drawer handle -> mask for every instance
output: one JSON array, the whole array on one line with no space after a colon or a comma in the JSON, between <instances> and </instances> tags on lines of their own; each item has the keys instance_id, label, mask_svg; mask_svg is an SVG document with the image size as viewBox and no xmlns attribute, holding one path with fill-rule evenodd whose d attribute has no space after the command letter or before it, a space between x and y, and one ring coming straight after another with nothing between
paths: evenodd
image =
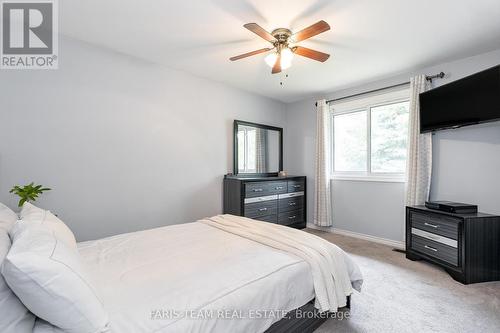
<instances>
[{"instance_id":1,"label":"drawer handle","mask_svg":"<svg viewBox=\"0 0 500 333\"><path fill-rule=\"evenodd\" d=\"M435 252L437 252L439 251L435 248L425 245L424 247L429 250L431 250Z\"/></svg>"},{"instance_id":2,"label":"drawer handle","mask_svg":"<svg viewBox=\"0 0 500 333\"><path fill-rule=\"evenodd\" d=\"M296 218L295 214L294 216L287 217L290 219L295 219Z\"/></svg>"},{"instance_id":3,"label":"drawer handle","mask_svg":"<svg viewBox=\"0 0 500 333\"><path fill-rule=\"evenodd\" d=\"M302 186L300 185L293 185L294 188L299 188Z\"/></svg>"},{"instance_id":4,"label":"drawer handle","mask_svg":"<svg viewBox=\"0 0 500 333\"><path fill-rule=\"evenodd\" d=\"M291 202L290 201L289 206L294 206L297 204L295 202Z\"/></svg>"},{"instance_id":5,"label":"drawer handle","mask_svg":"<svg viewBox=\"0 0 500 333\"><path fill-rule=\"evenodd\" d=\"M261 209L257 209L262 212L262 211L266 211L269 209L267 208L259 208Z\"/></svg>"},{"instance_id":6,"label":"drawer handle","mask_svg":"<svg viewBox=\"0 0 500 333\"><path fill-rule=\"evenodd\" d=\"M254 189L251 191L256 192L261 192L264 190L262 189Z\"/></svg>"},{"instance_id":7,"label":"drawer handle","mask_svg":"<svg viewBox=\"0 0 500 333\"><path fill-rule=\"evenodd\" d=\"M439 228L439 226L437 225L432 224L425 222L424 225L427 226L434 228Z\"/></svg>"},{"instance_id":8,"label":"drawer handle","mask_svg":"<svg viewBox=\"0 0 500 333\"><path fill-rule=\"evenodd\" d=\"M281 186L279 186L274 189L278 190L282 190L284 188Z\"/></svg>"}]
</instances>

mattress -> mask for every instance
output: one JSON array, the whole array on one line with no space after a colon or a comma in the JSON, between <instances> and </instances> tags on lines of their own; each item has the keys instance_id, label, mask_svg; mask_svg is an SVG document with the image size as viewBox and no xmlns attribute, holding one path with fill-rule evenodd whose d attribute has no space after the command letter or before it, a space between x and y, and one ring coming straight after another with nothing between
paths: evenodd
<instances>
[{"instance_id":1,"label":"mattress","mask_svg":"<svg viewBox=\"0 0 500 333\"><path fill-rule=\"evenodd\" d=\"M110 316L112 332L263 332L273 323L281 319L285 312L299 307L314 298L312 275L306 262L292 255L201 223L195 222L125 234L94 241L79 243L78 248L91 279Z\"/></svg>"}]
</instances>

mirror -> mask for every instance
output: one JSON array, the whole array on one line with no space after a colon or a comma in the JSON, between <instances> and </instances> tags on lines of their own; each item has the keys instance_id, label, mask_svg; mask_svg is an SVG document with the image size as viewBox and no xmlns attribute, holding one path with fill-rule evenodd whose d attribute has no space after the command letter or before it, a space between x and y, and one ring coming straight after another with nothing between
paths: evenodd
<instances>
[{"instance_id":1,"label":"mirror","mask_svg":"<svg viewBox=\"0 0 500 333\"><path fill-rule=\"evenodd\" d=\"M275 176L281 171L283 166L282 159L282 142L283 130L282 128L235 120L234 123L234 175L241 175Z\"/></svg>"}]
</instances>

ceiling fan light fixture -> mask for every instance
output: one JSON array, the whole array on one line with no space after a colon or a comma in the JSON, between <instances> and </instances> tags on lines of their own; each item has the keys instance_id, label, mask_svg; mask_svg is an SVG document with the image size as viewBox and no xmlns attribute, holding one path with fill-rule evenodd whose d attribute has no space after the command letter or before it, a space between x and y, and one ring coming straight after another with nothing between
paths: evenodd
<instances>
[{"instance_id":1,"label":"ceiling fan light fixture","mask_svg":"<svg viewBox=\"0 0 500 333\"><path fill-rule=\"evenodd\" d=\"M281 51L281 67L282 69L286 69L291 67L294 54L290 49L291 48L286 48Z\"/></svg>"},{"instance_id":2,"label":"ceiling fan light fixture","mask_svg":"<svg viewBox=\"0 0 500 333\"><path fill-rule=\"evenodd\" d=\"M268 66L272 68L274 65L278 56L278 53L276 52L272 52L264 58L265 61Z\"/></svg>"},{"instance_id":3,"label":"ceiling fan light fixture","mask_svg":"<svg viewBox=\"0 0 500 333\"><path fill-rule=\"evenodd\" d=\"M287 69L291 67L294 54L289 48L284 48L281 52L281 69ZM278 56L278 52L273 52L266 56L264 59L267 65L272 68L275 64Z\"/></svg>"}]
</instances>

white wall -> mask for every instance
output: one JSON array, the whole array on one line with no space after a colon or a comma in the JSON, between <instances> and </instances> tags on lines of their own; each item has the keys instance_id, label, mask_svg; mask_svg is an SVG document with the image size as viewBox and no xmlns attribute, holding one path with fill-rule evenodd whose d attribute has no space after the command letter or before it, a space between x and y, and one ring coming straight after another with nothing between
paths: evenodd
<instances>
[{"instance_id":1,"label":"white wall","mask_svg":"<svg viewBox=\"0 0 500 333\"><path fill-rule=\"evenodd\" d=\"M57 213L73 230L80 241L125 232L190 221L222 212L222 175L232 170L232 121L238 119L284 127L285 118L283 104L220 84L75 41L63 39L60 46L60 69L53 71L0 71L0 201L14 208L17 200L8 191L12 185L33 181L54 188L40 199L40 205Z\"/></svg>"},{"instance_id":2,"label":"white wall","mask_svg":"<svg viewBox=\"0 0 500 333\"><path fill-rule=\"evenodd\" d=\"M451 200L478 204L481 211L500 214L500 122L435 133L433 137L433 175L431 191L431 199ZM500 50L481 55L414 71L345 89L287 105L287 122L285 160L286 169L294 174L305 174L308 178L309 197L308 202L308 222L312 222L313 210L315 133L316 120L314 106L315 100L323 98L331 99L407 81L409 77L418 74L432 74L444 71L446 75L445 79L435 81L435 86L447 83L492 66L500 64ZM334 181L332 198L334 214L334 227L363 234L399 241L404 240L404 183L385 183L345 181Z\"/></svg>"}]
</instances>

